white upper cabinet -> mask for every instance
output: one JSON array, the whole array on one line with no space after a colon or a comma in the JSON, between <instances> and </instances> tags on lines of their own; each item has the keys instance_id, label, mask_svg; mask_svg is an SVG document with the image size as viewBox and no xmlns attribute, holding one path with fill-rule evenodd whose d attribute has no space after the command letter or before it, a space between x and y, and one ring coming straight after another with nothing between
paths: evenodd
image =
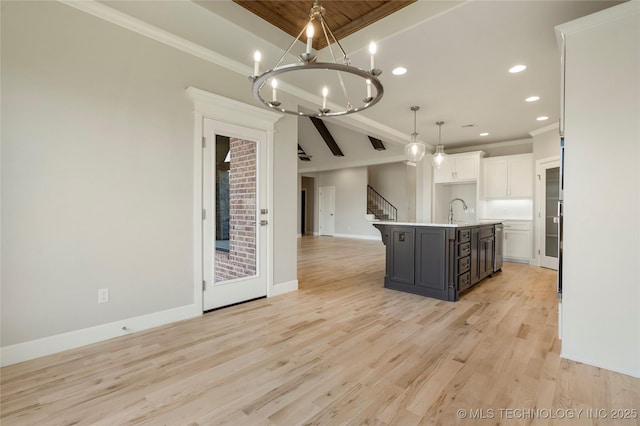
<instances>
[{"instance_id":1,"label":"white upper cabinet","mask_svg":"<svg viewBox=\"0 0 640 426\"><path fill-rule=\"evenodd\" d=\"M519 155L507 156L483 159L482 198L491 199L533 198L533 181L534 167L532 154L523 154Z\"/></svg>"},{"instance_id":2,"label":"white upper cabinet","mask_svg":"<svg viewBox=\"0 0 640 426\"><path fill-rule=\"evenodd\" d=\"M480 168L480 159L484 153L480 151L475 152L460 154L452 154L448 155L442 165L438 169L434 169L434 183L467 182L478 181Z\"/></svg>"}]
</instances>

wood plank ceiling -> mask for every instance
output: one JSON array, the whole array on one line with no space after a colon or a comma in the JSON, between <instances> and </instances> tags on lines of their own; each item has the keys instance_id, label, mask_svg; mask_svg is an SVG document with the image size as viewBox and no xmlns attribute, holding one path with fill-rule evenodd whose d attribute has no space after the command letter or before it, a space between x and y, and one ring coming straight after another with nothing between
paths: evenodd
<instances>
[{"instance_id":1,"label":"wood plank ceiling","mask_svg":"<svg viewBox=\"0 0 640 426\"><path fill-rule=\"evenodd\" d=\"M348 0L329 0L320 2L326 11L323 18L335 36L339 40L375 22L412 3L417 0L372 0L368 1ZM234 2L289 34L295 39L308 21L313 0L234 0ZM326 47L326 42L317 28L313 43L314 49L321 49ZM303 43L306 35L302 34Z\"/></svg>"}]
</instances>

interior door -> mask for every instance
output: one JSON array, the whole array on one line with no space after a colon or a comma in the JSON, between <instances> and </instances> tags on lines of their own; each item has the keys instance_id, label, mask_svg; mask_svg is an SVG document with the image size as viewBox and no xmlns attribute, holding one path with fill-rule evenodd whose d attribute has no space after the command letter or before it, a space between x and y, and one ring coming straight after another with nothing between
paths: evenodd
<instances>
[{"instance_id":1,"label":"interior door","mask_svg":"<svg viewBox=\"0 0 640 426\"><path fill-rule=\"evenodd\" d=\"M540 266L556 270L558 269L559 237L559 229L558 224L559 218L557 209L560 191L560 165L559 160L542 163L538 171L539 179L538 227L539 257Z\"/></svg>"},{"instance_id":2,"label":"interior door","mask_svg":"<svg viewBox=\"0 0 640 426\"><path fill-rule=\"evenodd\" d=\"M206 118L204 124L205 145L203 149L203 250L204 284L203 307L205 311L261 297L267 294L267 229L268 223L266 173L266 132L259 131L212 120Z\"/></svg>"},{"instance_id":3,"label":"interior door","mask_svg":"<svg viewBox=\"0 0 640 426\"><path fill-rule=\"evenodd\" d=\"M320 212L319 221L320 235L331 236L335 235L335 187L321 187L319 190L319 214Z\"/></svg>"}]
</instances>

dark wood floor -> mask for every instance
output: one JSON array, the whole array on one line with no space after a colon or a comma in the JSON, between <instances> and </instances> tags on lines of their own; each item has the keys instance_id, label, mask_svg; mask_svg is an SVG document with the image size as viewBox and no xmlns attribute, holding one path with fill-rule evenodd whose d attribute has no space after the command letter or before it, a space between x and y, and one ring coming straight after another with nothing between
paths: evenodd
<instances>
[{"instance_id":1,"label":"dark wood floor","mask_svg":"<svg viewBox=\"0 0 640 426\"><path fill-rule=\"evenodd\" d=\"M383 289L384 247L381 242L306 236L299 241L299 291L215 311L204 316L3 368L1 382L1 425L222 425L373 424L388 425L439 424L605 424L626 425L639 424L638 420L587 419L587 409L628 409L640 407L639 379L561 359L556 327L555 271L525 265L506 263L503 272L483 282L454 303ZM582 408L580 419L558 419L558 414L576 413Z\"/></svg>"}]
</instances>

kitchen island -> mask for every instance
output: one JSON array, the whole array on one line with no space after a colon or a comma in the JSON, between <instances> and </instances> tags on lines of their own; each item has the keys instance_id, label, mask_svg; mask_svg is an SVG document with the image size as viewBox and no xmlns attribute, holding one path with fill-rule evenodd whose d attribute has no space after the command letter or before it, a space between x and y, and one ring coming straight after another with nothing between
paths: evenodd
<instances>
[{"instance_id":1,"label":"kitchen island","mask_svg":"<svg viewBox=\"0 0 640 426\"><path fill-rule=\"evenodd\" d=\"M495 227L501 222L485 222L442 224L390 222L373 222L372 224L381 232L382 240L386 247L386 272L384 280L384 287L449 301L457 301L461 293L488 277L501 268L501 252L495 253ZM495 260L500 260L494 266Z\"/></svg>"}]
</instances>

